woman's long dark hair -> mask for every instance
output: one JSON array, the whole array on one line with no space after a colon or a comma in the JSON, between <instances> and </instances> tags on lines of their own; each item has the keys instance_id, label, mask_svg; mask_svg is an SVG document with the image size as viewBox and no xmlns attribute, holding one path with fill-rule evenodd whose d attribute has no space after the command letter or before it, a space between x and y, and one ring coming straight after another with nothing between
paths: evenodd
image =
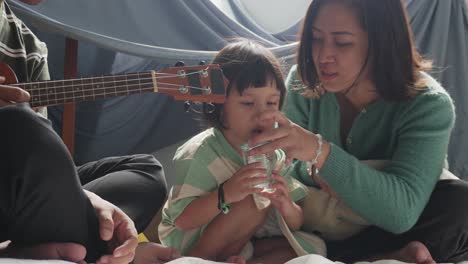
<instances>
[{"instance_id":1,"label":"woman's long dark hair","mask_svg":"<svg viewBox=\"0 0 468 264\"><path fill-rule=\"evenodd\" d=\"M312 44L313 34L312 27L322 6L332 3L342 3L350 7L355 13L362 27L368 34L368 55L363 67L367 64L371 66L369 73L379 95L384 99L394 101L404 100L413 96L416 92L416 88L421 88L425 85L420 76L420 71L430 69L431 63L423 59L414 46L412 33L404 4L399 0L313 0L307 11L300 34L300 43L297 55L298 73L301 79L309 89L314 89L319 84L319 80L312 56Z\"/></svg>"}]
</instances>

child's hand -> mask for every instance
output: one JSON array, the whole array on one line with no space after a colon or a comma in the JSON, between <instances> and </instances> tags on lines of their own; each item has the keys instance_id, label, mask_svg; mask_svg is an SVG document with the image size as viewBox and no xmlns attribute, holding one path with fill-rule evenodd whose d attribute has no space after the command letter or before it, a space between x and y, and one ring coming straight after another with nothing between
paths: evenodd
<instances>
[{"instance_id":1,"label":"child's hand","mask_svg":"<svg viewBox=\"0 0 468 264\"><path fill-rule=\"evenodd\" d=\"M286 212L293 205L293 201L291 199L289 195L289 189L285 178L280 175L276 171L272 171L272 178L274 179L274 183L270 185L276 190L272 193L262 192L261 195L271 200L272 205L276 207L281 213Z\"/></svg>"},{"instance_id":2,"label":"child's hand","mask_svg":"<svg viewBox=\"0 0 468 264\"><path fill-rule=\"evenodd\" d=\"M289 189L285 178L281 176L274 170L272 176L275 181L271 186L276 190L272 193L261 192L261 195L269 199L274 207L277 209L284 218L284 219L291 230L298 230L303 223L303 213L302 208L291 199L289 195Z\"/></svg>"},{"instance_id":3,"label":"child's hand","mask_svg":"<svg viewBox=\"0 0 468 264\"><path fill-rule=\"evenodd\" d=\"M266 170L260 166L262 166L260 162L256 162L247 165L239 169L224 185L224 191L225 201L228 203L234 203L243 200L247 196L253 193L260 193L263 189L254 187L254 185L267 181Z\"/></svg>"}]
</instances>

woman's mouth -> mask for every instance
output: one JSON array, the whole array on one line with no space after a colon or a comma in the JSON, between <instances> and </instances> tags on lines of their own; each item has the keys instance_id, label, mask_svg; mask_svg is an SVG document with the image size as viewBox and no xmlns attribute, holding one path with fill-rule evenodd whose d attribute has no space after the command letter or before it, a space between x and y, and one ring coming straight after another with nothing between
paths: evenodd
<instances>
[{"instance_id":1,"label":"woman's mouth","mask_svg":"<svg viewBox=\"0 0 468 264\"><path fill-rule=\"evenodd\" d=\"M335 79L338 75L338 73L336 72L331 72L321 71L320 74L321 79L325 81L329 81Z\"/></svg>"}]
</instances>

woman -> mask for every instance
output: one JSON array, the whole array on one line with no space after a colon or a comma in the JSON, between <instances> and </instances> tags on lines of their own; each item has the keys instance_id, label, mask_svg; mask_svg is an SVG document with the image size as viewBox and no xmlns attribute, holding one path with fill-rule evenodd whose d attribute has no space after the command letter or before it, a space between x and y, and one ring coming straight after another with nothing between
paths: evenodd
<instances>
[{"instance_id":1,"label":"woman","mask_svg":"<svg viewBox=\"0 0 468 264\"><path fill-rule=\"evenodd\" d=\"M468 259L468 214L464 204L468 199L468 186L463 180L439 180L446 162L447 147L454 122L454 108L451 98L437 82L424 72L430 65L421 58L415 49L405 9L400 0L313 0L307 12L303 27L297 59L298 64L292 68L287 79L289 91L284 115L276 110L259 115L259 120L277 120L279 128L258 134L251 140L250 146L269 140L273 141L255 150L249 154L267 153L278 148L285 150L289 160L296 159L295 170L300 180L310 186L318 186L346 204L356 213L367 221L370 226L350 237L339 241L327 240L328 258L345 262L367 259L393 258L408 262L429 263L436 261L445 262L457 262ZM364 164L359 160L386 160L385 165L379 171Z\"/></svg>"}]
</instances>

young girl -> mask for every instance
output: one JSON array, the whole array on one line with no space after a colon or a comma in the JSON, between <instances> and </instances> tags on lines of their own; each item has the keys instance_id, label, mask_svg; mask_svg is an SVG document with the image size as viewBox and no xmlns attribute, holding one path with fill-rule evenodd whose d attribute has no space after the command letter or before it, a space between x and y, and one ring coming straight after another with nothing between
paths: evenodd
<instances>
[{"instance_id":1,"label":"young girl","mask_svg":"<svg viewBox=\"0 0 468 264\"><path fill-rule=\"evenodd\" d=\"M257 122L256 116L266 110L279 110L283 102L286 90L278 61L269 50L250 41L244 40L230 44L221 50L213 62L221 65L225 76L230 81L224 105L216 105L213 112L205 114L211 128L195 136L177 150L174 159L176 170L176 180L163 211L163 219L159 227L159 234L163 244L177 247L183 254L208 259L243 263L245 259L252 259L256 263L283 263L297 256L285 238L281 237L281 231L276 232L267 227L276 219L271 208L275 208L285 221L290 230L296 230L301 226L303 219L301 207L294 202L304 197L305 193L300 184L289 178L281 177L277 171L273 171L273 193L267 193L252 186L266 181L265 170L259 162L244 165L240 146L248 142L251 136L273 126L274 121L261 125ZM272 206L264 206L269 198ZM268 238L260 239L252 239L260 236Z\"/></svg>"}]
</instances>

